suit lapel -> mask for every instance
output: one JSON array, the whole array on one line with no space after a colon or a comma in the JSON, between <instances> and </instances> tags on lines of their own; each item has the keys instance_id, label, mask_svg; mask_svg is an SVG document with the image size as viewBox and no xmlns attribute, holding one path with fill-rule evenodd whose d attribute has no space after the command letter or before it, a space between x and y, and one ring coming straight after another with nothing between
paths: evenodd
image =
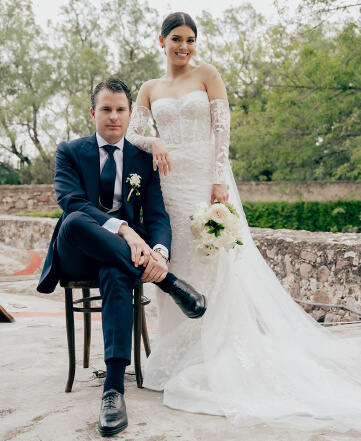
<instances>
[{"instance_id":1,"label":"suit lapel","mask_svg":"<svg viewBox=\"0 0 361 441\"><path fill-rule=\"evenodd\" d=\"M96 138L95 132L79 149L79 158L83 175L85 188L89 199L96 207L99 201L99 191L100 169L99 149Z\"/></svg>"}]
</instances>

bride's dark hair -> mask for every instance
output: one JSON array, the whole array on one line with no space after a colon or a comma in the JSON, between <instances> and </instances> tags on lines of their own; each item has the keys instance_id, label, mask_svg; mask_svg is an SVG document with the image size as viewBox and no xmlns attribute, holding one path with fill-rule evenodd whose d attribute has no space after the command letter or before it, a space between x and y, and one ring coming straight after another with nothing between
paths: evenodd
<instances>
[{"instance_id":1,"label":"bride's dark hair","mask_svg":"<svg viewBox=\"0 0 361 441\"><path fill-rule=\"evenodd\" d=\"M194 33L197 39L197 27L194 21L189 14L181 12L176 12L169 15L164 19L161 30L161 36L165 39L168 35L174 28L185 25L191 28Z\"/></svg>"}]
</instances>

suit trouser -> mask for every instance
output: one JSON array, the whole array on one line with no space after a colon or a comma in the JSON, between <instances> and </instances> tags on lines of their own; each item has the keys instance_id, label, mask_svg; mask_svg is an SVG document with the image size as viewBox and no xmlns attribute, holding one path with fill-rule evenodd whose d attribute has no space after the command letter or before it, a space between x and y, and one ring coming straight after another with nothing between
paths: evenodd
<instances>
[{"instance_id":1,"label":"suit trouser","mask_svg":"<svg viewBox=\"0 0 361 441\"><path fill-rule=\"evenodd\" d=\"M133 316L133 290L136 280L140 278L145 268L141 266L136 268L131 259L131 251L126 241L121 237L110 232L98 224L98 222L84 212L75 212L67 216L60 229L57 240L57 253L61 275L68 280L94 280L98 279L100 292L102 299L102 325L103 329L105 361L111 358L123 358L130 363L131 355ZM176 278L169 272L165 280L156 285L168 293L169 281Z\"/></svg>"}]
</instances>

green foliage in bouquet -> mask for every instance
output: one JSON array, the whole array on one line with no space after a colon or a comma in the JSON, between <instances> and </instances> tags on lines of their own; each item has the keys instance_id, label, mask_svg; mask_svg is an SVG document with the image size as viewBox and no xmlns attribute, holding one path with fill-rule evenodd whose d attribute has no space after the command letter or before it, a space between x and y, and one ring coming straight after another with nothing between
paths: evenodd
<instances>
[{"instance_id":1,"label":"green foliage in bouquet","mask_svg":"<svg viewBox=\"0 0 361 441\"><path fill-rule=\"evenodd\" d=\"M208 232L208 234L215 234L216 237L219 237L221 234L221 230L225 229L224 228L224 226L212 220L209 220L206 224L205 222L205 226L210 227L210 229Z\"/></svg>"}]
</instances>

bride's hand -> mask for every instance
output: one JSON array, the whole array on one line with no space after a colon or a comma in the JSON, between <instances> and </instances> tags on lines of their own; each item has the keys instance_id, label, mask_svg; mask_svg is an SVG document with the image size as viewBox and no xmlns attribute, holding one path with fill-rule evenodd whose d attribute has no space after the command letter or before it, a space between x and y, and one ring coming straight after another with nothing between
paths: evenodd
<instances>
[{"instance_id":1,"label":"bride's hand","mask_svg":"<svg viewBox=\"0 0 361 441\"><path fill-rule=\"evenodd\" d=\"M228 188L226 184L213 184L212 188L211 197L211 204L213 204L216 200L221 203L225 203L229 198Z\"/></svg>"},{"instance_id":2,"label":"bride's hand","mask_svg":"<svg viewBox=\"0 0 361 441\"><path fill-rule=\"evenodd\" d=\"M170 157L166 147L161 139L156 139L153 143L151 147L153 156L153 167L155 172L157 168L157 162L158 164L160 173L164 173L165 176L167 176L167 171L171 172L172 168L172 165Z\"/></svg>"}]
</instances>

